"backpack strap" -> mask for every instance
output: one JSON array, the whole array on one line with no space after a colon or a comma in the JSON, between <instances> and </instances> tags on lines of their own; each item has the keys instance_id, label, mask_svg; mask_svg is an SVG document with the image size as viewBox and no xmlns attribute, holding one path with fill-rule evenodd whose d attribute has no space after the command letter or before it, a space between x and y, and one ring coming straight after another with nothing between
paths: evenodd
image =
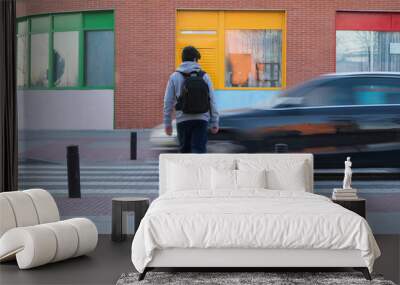
<instances>
[{"instance_id":1,"label":"backpack strap","mask_svg":"<svg viewBox=\"0 0 400 285\"><path fill-rule=\"evenodd\" d=\"M184 78L190 77L192 73L193 74L196 74L201 77L202 77L207 73L202 70L197 71L195 70L191 72L187 73L177 70L177 72L181 74Z\"/></svg>"},{"instance_id":2,"label":"backpack strap","mask_svg":"<svg viewBox=\"0 0 400 285\"><path fill-rule=\"evenodd\" d=\"M181 74L184 78L186 78L190 76L190 73L187 73L180 71L177 70L177 72Z\"/></svg>"}]
</instances>

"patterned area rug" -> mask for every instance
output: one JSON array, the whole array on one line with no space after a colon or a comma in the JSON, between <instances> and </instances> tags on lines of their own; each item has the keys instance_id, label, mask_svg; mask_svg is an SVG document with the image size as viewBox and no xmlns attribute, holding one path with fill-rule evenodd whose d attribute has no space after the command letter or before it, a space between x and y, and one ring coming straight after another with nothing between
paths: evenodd
<instances>
[{"instance_id":1,"label":"patterned area rug","mask_svg":"<svg viewBox=\"0 0 400 285\"><path fill-rule=\"evenodd\" d=\"M316 273L306 272L281 272L277 273L273 272L148 272L144 280L138 282L138 273L133 273L123 274L115 285L139 285L153 284L162 285L167 284L176 285L197 284L230 285L262 284L273 285L292 285L305 284L309 285L313 284L320 285L356 285L360 284L377 285L396 285L392 281L384 280L382 276L377 275L373 275L373 281L366 280L360 272L320 272Z\"/></svg>"}]
</instances>

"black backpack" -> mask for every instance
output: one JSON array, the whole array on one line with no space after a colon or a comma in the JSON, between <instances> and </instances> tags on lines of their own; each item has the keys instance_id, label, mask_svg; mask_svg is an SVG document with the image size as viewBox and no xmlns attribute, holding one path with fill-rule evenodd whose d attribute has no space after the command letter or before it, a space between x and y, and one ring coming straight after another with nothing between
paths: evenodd
<instances>
[{"instance_id":1,"label":"black backpack","mask_svg":"<svg viewBox=\"0 0 400 285\"><path fill-rule=\"evenodd\" d=\"M209 86L204 79L205 72L200 70L201 71L193 71L189 73L186 73L178 71L180 73L184 76L184 82L183 82L180 96L177 99L176 109L188 114L199 114L209 112L210 108Z\"/></svg>"}]
</instances>

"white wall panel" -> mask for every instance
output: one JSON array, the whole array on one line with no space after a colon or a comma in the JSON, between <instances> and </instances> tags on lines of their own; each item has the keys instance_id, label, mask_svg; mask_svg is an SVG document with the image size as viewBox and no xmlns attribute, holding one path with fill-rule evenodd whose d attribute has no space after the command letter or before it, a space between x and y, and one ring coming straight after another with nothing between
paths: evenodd
<instances>
[{"instance_id":1,"label":"white wall panel","mask_svg":"<svg viewBox=\"0 0 400 285\"><path fill-rule=\"evenodd\" d=\"M114 90L20 90L17 95L18 97L18 121L20 130L110 130L114 128Z\"/></svg>"}]
</instances>

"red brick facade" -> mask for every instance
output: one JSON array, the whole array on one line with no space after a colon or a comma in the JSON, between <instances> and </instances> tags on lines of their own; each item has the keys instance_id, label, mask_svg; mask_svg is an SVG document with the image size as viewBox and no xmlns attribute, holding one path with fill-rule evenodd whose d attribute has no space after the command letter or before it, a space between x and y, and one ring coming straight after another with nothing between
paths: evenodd
<instances>
[{"instance_id":1,"label":"red brick facade","mask_svg":"<svg viewBox=\"0 0 400 285\"><path fill-rule=\"evenodd\" d=\"M148 128L160 123L162 119L162 105L165 85L169 75L174 70L175 58L175 17L177 9L257 10L286 10L287 22L287 87L324 73L335 72L335 11L400 11L400 0L394 0L286 0L232 0L228 1L218 0L178 0L174 1L160 0L27 0L17 0L17 12L18 16L57 12L114 9L115 13L116 82L115 87L115 128Z\"/></svg>"}]
</instances>

